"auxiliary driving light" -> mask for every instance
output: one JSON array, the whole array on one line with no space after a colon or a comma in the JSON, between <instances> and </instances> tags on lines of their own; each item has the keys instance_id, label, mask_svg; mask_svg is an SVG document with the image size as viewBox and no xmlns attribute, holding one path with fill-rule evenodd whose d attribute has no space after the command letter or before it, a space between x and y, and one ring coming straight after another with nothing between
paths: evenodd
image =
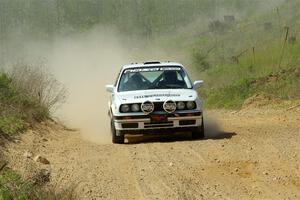
<instances>
[{"instance_id":1,"label":"auxiliary driving light","mask_svg":"<svg viewBox=\"0 0 300 200\"><path fill-rule=\"evenodd\" d=\"M145 114L149 114L153 112L154 110L154 106L153 102L147 101L143 102L141 105L141 109Z\"/></svg>"},{"instance_id":2,"label":"auxiliary driving light","mask_svg":"<svg viewBox=\"0 0 300 200\"><path fill-rule=\"evenodd\" d=\"M175 112L176 108L176 103L175 102L171 100L168 100L164 102L163 106L164 110L168 113L172 113Z\"/></svg>"}]
</instances>

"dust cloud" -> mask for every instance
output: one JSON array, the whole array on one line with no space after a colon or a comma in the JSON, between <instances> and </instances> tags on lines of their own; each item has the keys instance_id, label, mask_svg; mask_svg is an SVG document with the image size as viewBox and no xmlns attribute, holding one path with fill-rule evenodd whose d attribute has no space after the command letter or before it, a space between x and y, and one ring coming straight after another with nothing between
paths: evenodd
<instances>
[{"instance_id":1,"label":"dust cloud","mask_svg":"<svg viewBox=\"0 0 300 200\"><path fill-rule=\"evenodd\" d=\"M146 60L162 59L168 56L156 47L142 48L143 44L139 44L135 41L133 45L129 45L125 38L112 28L100 27L81 33L58 38L51 42L34 41L30 40L21 46L25 47L20 51L24 61L29 63L39 59L45 60L47 66L59 81L65 85L68 91L68 97L67 101L54 115L70 128L79 129L83 138L96 143L110 143L111 138L110 131L110 122L107 114L108 108L109 95L105 90L105 84L114 84L116 78L122 65L134 62L140 62Z\"/></svg>"},{"instance_id":2,"label":"dust cloud","mask_svg":"<svg viewBox=\"0 0 300 200\"><path fill-rule=\"evenodd\" d=\"M65 85L68 92L68 97L66 103L61 107L53 115L69 127L79 130L83 138L96 143L110 143L111 139L110 130L110 123L108 115L108 108L109 94L105 90L105 84L114 84L116 78L122 65L134 62L140 62L148 60L160 60L164 61L169 60L182 62L186 55L179 55L177 50L167 50L154 44L146 44L144 40L139 41L137 38L131 40L121 35L115 29L103 27L98 27L88 31L63 37L59 37L50 42L40 41L28 38L28 41L20 42L20 48L14 51L14 60L22 59L26 63L31 63L36 61L43 60L49 69L61 83Z\"/></svg>"},{"instance_id":3,"label":"dust cloud","mask_svg":"<svg viewBox=\"0 0 300 200\"><path fill-rule=\"evenodd\" d=\"M69 92L69 97L66 104L59 110L57 114L68 126L80 129L80 132L84 138L97 143L108 143L110 139L109 117L107 116L109 95L105 90L105 84L113 84L122 64L129 62L130 58L127 53L126 48L122 46L117 35L112 31L107 30L105 31L97 29L86 33L77 35L67 39L63 38L56 41L49 58L49 65L54 71L58 79L65 84Z\"/></svg>"}]
</instances>

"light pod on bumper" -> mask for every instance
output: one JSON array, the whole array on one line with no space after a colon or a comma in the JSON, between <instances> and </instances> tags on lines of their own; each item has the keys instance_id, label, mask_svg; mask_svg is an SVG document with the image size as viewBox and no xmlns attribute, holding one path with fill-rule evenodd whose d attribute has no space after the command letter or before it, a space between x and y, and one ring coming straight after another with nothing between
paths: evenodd
<instances>
[{"instance_id":1,"label":"light pod on bumper","mask_svg":"<svg viewBox=\"0 0 300 200\"><path fill-rule=\"evenodd\" d=\"M171 113L175 112L175 111L177 107L176 108L176 103L175 102L171 100L168 100L164 102L163 107L163 108L167 113Z\"/></svg>"},{"instance_id":2,"label":"light pod on bumper","mask_svg":"<svg viewBox=\"0 0 300 200\"><path fill-rule=\"evenodd\" d=\"M153 112L154 110L154 106L153 102L147 101L143 102L141 105L141 109L144 113L145 114L149 114Z\"/></svg>"}]
</instances>

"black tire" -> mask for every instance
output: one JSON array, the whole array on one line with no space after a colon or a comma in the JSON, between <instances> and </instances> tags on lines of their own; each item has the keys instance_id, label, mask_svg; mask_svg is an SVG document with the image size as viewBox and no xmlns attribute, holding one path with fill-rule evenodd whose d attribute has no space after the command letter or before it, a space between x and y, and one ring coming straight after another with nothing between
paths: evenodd
<instances>
[{"instance_id":1,"label":"black tire","mask_svg":"<svg viewBox=\"0 0 300 200\"><path fill-rule=\"evenodd\" d=\"M203 139L205 136L204 125L204 121L202 117L202 125L196 128L194 128L196 129L192 131L192 139Z\"/></svg>"},{"instance_id":2,"label":"black tire","mask_svg":"<svg viewBox=\"0 0 300 200\"><path fill-rule=\"evenodd\" d=\"M118 136L117 134L117 130L115 128L114 123L112 118L111 123L111 128L112 138L112 142L115 144L124 144L124 138L125 140L124 135L120 130L120 134Z\"/></svg>"}]
</instances>

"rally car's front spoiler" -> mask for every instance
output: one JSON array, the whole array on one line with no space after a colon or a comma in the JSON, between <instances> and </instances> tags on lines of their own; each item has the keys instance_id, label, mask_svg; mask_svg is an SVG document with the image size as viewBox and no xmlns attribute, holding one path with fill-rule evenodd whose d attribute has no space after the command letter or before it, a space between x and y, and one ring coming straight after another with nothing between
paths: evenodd
<instances>
[{"instance_id":1,"label":"rally car's front spoiler","mask_svg":"<svg viewBox=\"0 0 300 200\"><path fill-rule=\"evenodd\" d=\"M197 127L202 125L202 113L200 112L193 112L189 113L186 113L167 115L168 116L156 114L157 117L158 115L158 120L153 120L153 116L143 116L137 115L139 116L119 117L114 119L114 123L116 130L121 131L137 131L148 130L167 129L171 129L190 128ZM163 116L165 117L165 119L160 121L159 116Z\"/></svg>"}]
</instances>

